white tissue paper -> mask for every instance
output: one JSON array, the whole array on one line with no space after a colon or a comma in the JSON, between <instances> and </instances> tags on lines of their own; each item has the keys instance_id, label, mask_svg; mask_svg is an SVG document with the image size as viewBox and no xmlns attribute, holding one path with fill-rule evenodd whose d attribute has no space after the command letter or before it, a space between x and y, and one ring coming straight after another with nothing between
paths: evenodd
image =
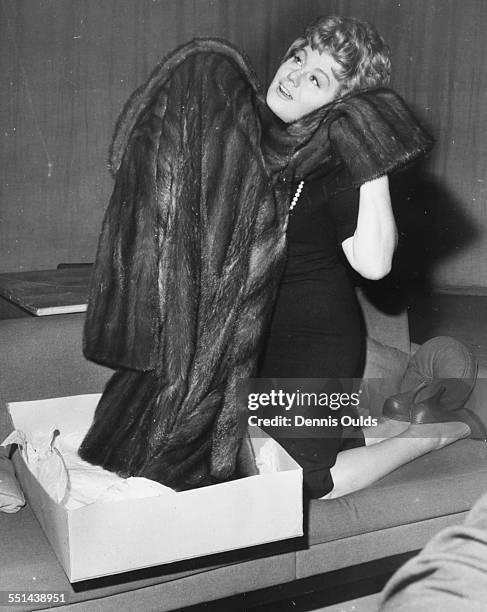
<instances>
[{"instance_id":1,"label":"white tissue paper","mask_svg":"<svg viewBox=\"0 0 487 612\"><path fill-rule=\"evenodd\" d=\"M91 465L80 458L77 451L86 432L71 433L64 436L55 428L49 433L36 433L28 440L24 432L16 430L5 439L2 445L17 444L20 448L25 463L51 498L69 509L74 509L92 503L166 495L176 493L172 489L149 479L137 477L123 478L98 466Z\"/></svg>"},{"instance_id":2,"label":"white tissue paper","mask_svg":"<svg viewBox=\"0 0 487 612\"><path fill-rule=\"evenodd\" d=\"M25 463L51 498L69 509L74 509L97 502L118 501L122 500L175 494L174 490L155 481L140 477L123 478L112 472L86 462L80 458L77 451L86 432L75 432L64 435L55 427L49 433L35 432L29 440L23 431L15 430L3 441L2 445L17 444L20 448ZM256 462L260 474L279 471L279 463L276 443L270 438L257 453Z\"/></svg>"},{"instance_id":3,"label":"white tissue paper","mask_svg":"<svg viewBox=\"0 0 487 612\"><path fill-rule=\"evenodd\" d=\"M0 448L0 512L10 513L14 513L19 511L21 507L25 505L25 498L18 482L15 476L15 469L8 457L8 453L4 452Z\"/></svg>"},{"instance_id":4,"label":"white tissue paper","mask_svg":"<svg viewBox=\"0 0 487 612\"><path fill-rule=\"evenodd\" d=\"M59 451L55 446L55 440L59 432L55 430L48 434L44 433L37 433L33 436L32 440L28 440L25 434L21 431L16 430L7 437L2 444L4 446L11 444L16 444L20 447L23 458L31 471L51 497L58 503L62 502L67 492L68 480L68 474L61 455Z\"/></svg>"},{"instance_id":5,"label":"white tissue paper","mask_svg":"<svg viewBox=\"0 0 487 612\"><path fill-rule=\"evenodd\" d=\"M256 456L256 464L260 474L276 472L279 471L279 460L278 447L276 443L273 439L268 439L260 449Z\"/></svg>"}]
</instances>

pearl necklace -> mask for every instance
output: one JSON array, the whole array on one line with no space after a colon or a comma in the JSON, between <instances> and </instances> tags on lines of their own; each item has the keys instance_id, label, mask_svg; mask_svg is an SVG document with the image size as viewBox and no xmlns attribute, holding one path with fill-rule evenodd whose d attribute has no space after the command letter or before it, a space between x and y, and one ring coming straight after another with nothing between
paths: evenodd
<instances>
[{"instance_id":1,"label":"pearl necklace","mask_svg":"<svg viewBox=\"0 0 487 612\"><path fill-rule=\"evenodd\" d=\"M289 212L290 214L297 204L298 201L304 186L304 182L305 181L301 180L297 188L289 208Z\"/></svg>"}]
</instances>

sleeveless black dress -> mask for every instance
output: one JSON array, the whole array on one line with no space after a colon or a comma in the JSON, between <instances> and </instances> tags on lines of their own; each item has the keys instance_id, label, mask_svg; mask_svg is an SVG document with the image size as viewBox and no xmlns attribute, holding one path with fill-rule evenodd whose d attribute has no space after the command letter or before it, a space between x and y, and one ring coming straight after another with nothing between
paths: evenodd
<instances>
[{"instance_id":1,"label":"sleeveless black dress","mask_svg":"<svg viewBox=\"0 0 487 612\"><path fill-rule=\"evenodd\" d=\"M365 344L365 333L360 309L356 297L349 265L343 253L341 242L352 235L356 229L359 191L352 187L344 170L336 169L332 175L306 183L296 206L290 215L287 233L288 241L287 259L259 369L259 377L292 379L279 382L279 387L293 391L300 387L300 379L322 379L301 381L301 390L332 394L352 391L348 379L357 379L362 375ZM278 440L303 468L305 492L311 498L321 497L333 489L330 471L336 460L337 453L347 448L364 445L363 435L355 431L353 437L347 438L340 419L344 413L351 414L349 407L338 411L326 405L313 408L295 408L285 414L293 419L295 415L329 419L330 427L263 427L267 432ZM276 411L267 410L267 416L275 416Z\"/></svg>"}]
</instances>

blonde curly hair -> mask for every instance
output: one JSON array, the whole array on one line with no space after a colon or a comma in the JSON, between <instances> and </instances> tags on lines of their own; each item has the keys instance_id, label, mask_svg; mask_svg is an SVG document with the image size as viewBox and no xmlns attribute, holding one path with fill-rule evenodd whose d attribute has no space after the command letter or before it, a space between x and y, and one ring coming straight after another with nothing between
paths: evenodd
<instances>
[{"instance_id":1,"label":"blonde curly hair","mask_svg":"<svg viewBox=\"0 0 487 612\"><path fill-rule=\"evenodd\" d=\"M391 69L390 50L375 28L370 23L353 18L349 18L338 16L327 16L318 18L307 27L303 36L294 41L284 57L284 61L288 59L297 51L309 45L314 50L329 53L341 69L333 71L335 77L341 84L338 94L340 96L355 91L385 86L389 83Z\"/></svg>"}]
</instances>

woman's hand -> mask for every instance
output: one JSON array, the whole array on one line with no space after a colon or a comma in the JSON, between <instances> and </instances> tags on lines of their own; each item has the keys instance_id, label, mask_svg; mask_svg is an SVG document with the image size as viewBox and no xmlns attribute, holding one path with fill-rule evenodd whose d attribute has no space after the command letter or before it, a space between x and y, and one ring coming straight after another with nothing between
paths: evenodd
<instances>
[{"instance_id":1,"label":"woman's hand","mask_svg":"<svg viewBox=\"0 0 487 612\"><path fill-rule=\"evenodd\" d=\"M397 230L391 204L388 177L386 175L364 183L360 186L359 209L356 229L353 236L348 238L342 242L342 248L351 266L360 274L367 279L376 280L384 277L391 271L392 259L397 243Z\"/></svg>"}]
</instances>

